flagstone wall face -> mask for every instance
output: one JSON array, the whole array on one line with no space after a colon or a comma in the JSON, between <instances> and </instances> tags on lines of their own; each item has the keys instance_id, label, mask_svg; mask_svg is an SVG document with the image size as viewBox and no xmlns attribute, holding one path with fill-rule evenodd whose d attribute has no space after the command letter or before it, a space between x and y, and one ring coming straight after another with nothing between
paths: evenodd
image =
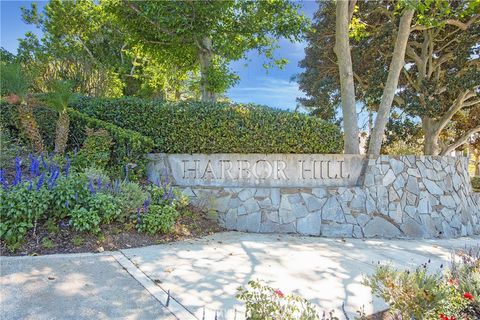
<instances>
[{"instance_id":1,"label":"flagstone wall face","mask_svg":"<svg viewBox=\"0 0 480 320\"><path fill-rule=\"evenodd\" d=\"M368 158L360 156L337 155L176 155L155 154L150 156L149 174L154 181L167 172L171 181L183 189L195 205L216 211L221 225L228 229L252 232L276 232L331 237L380 238L449 238L480 234L480 197L472 191L467 169L467 159L435 156L401 156L397 157L383 156ZM263 166L256 169L251 163ZM250 166L243 161L250 158Z\"/></svg>"}]
</instances>

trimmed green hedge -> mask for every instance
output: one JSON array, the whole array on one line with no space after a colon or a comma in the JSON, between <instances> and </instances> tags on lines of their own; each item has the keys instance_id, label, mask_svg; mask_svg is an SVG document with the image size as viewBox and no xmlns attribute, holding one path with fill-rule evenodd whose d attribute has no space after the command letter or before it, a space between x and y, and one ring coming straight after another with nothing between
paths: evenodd
<instances>
[{"instance_id":1,"label":"trimmed green hedge","mask_svg":"<svg viewBox=\"0 0 480 320\"><path fill-rule=\"evenodd\" d=\"M235 105L224 103L179 102L175 103L127 97L112 99L83 97L72 104L72 107L93 117L113 123L121 127L134 130L153 139L156 151L170 153L341 153L343 149L343 140L339 127L335 125L307 115L272 109L267 107L250 105Z\"/></svg>"},{"instance_id":2,"label":"trimmed green hedge","mask_svg":"<svg viewBox=\"0 0 480 320\"><path fill-rule=\"evenodd\" d=\"M86 127L94 129L104 129L108 131L114 142L111 152L110 171L120 171L117 173L123 173L127 164L136 164L135 169L131 169L136 176L141 176L145 169L146 161L145 154L152 151L154 144L152 139L132 130L124 129L108 122L89 116L75 109L69 108L68 110L70 117L70 131L68 145L68 150L80 149L86 137L85 132ZM34 114L40 129L45 146L49 149L53 150L55 135L55 130L58 113L50 108L42 107L35 107ZM15 134L19 135L18 124L18 115L16 106L1 103L0 108L0 120L5 127Z\"/></svg>"}]
</instances>

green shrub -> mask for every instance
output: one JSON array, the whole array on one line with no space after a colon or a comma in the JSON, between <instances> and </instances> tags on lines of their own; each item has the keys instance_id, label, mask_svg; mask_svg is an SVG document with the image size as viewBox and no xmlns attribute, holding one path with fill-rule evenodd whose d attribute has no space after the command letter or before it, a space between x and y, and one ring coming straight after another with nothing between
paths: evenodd
<instances>
[{"instance_id":1,"label":"green shrub","mask_svg":"<svg viewBox=\"0 0 480 320\"><path fill-rule=\"evenodd\" d=\"M239 287L237 293L237 297L240 301L244 301L246 305L246 319L264 320L285 319L291 319L320 320L320 317L315 307L305 299L296 295L285 295L282 291L273 288L258 281L249 281L247 288ZM330 313L328 319L339 320ZM327 319L325 316L321 319Z\"/></svg>"},{"instance_id":2,"label":"green shrub","mask_svg":"<svg viewBox=\"0 0 480 320\"><path fill-rule=\"evenodd\" d=\"M51 194L45 185L41 186L35 191L37 184L36 180L31 182L24 182L12 187L7 191L0 187L0 239L5 240L6 244L13 249L19 245L28 231L33 227L37 220L44 216L48 209L51 198Z\"/></svg>"},{"instance_id":3,"label":"green shrub","mask_svg":"<svg viewBox=\"0 0 480 320\"><path fill-rule=\"evenodd\" d=\"M112 222L116 220L120 217L121 211L121 204L119 200L112 195L103 193L99 193L89 199L87 206L90 210L98 213L101 219L101 222L107 224Z\"/></svg>"},{"instance_id":4,"label":"green shrub","mask_svg":"<svg viewBox=\"0 0 480 320\"><path fill-rule=\"evenodd\" d=\"M70 211L71 220L71 224L74 230L81 232L87 232L98 233L100 230L100 225L101 219L98 212L92 209L88 209L84 207L77 206Z\"/></svg>"},{"instance_id":5,"label":"green shrub","mask_svg":"<svg viewBox=\"0 0 480 320\"><path fill-rule=\"evenodd\" d=\"M105 169L110 161L111 155L112 139L107 131L103 129L95 130L86 127L86 137L80 150L73 159L73 166L80 169L84 169L90 166L101 169Z\"/></svg>"},{"instance_id":6,"label":"green shrub","mask_svg":"<svg viewBox=\"0 0 480 320\"><path fill-rule=\"evenodd\" d=\"M472 186L474 191L479 192L480 192L480 176L475 176L477 177L472 177L471 180Z\"/></svg>"},{"instance_id":7,"label":"green shrub","mask_svg":"<svg viewBox=\"0 0 480 320\"><path fill-rule=\"evenodd\" d=\"M188 197L183 194L179 189L172 186L173 185L167 184L160 185L150 184L145 189L148 194L152 204L167 206L171 206L177 209L181 209L188 205Z\"/></svg>"},{"instance_id":8,"label":"green shrub","mask_svg":"<svg viewBox=\"0 0 480 320\"><path fill-rule=\"evenodd\" d=\"M52 196L51 209L53 217L60 219L66 218L68 216L70 209L74 208L77 205L87 202L91 194L88 188L88 180L85 174L71 172L68 178L64 176L58 178L55 188L51 189Z\"/></svg>"},{"instance_id":9,"label":"green shrub","mask_svg":"<svg viewBox=\"0 0 480 320\"><path fill-rule=\"evenodd\" d=\"M451 319L480 319L480 262L479 247L474 250L464 251L453 257L451 266L442 272L429 272L427 263L411 271L396 270L390 266L380 266L373 275L365 278L364 284L370 287L373 294L381 298L388 303L392 312L397 313L404 319L446 320Z\"/></svg>"},{"instance_id":10,"label":"green shrub","mask_svg":"<svg viewBox=\"0 0 480 320\"><path fill-rule=\"evenodd\" d=\"M86 133L86 128L91 128L96 130L103 129L107 131L112 139L112 144L110 156L108 163L109 172L113 175L124 175L126 166L129 165L129 178L137 179L144 176L147 161L144 156L153 149L153 140L138 133L132 130L123 129L111 123L97 119L82 113L74 109L68 108L70 119L70 132L67 147L71 154L74 150L80 150L87 136ZM56 111L45 107L35 107L34 114L40 129L45 146L49 149L53 151L55 136L55 128L56 122L51 119L58 119L58 115ZM20 132L19 127L17 108L2 102L0 106L0 122L13 136L26 141Z\"/></svg>"},{"instance_id":11,"label":"green shrub","mask_svg":"<svg viewBox=\"0 0 480 320\"><path fill-rule=\"evenodd\" d=\"M137 208L141 208L143 206L144 202L148 197L148 193L142 189L138 183L130 182L123 182L121 185L122 192L118 193L117 197L121 204L121 207L124 214L126 217L130 213L134 212Z\"/></svg>"},{"instance_id":12,"label":"green shrub","mask_svg":"<svg viewBox=\"0 0 480 320\"><path fill-rule=\"evenodd\" d=\"M278 110L262 106L248 105L236 105L225 103L180 102L176 103L135 98L106 99L102 98L89 98L85 97L77 100L71 106L77 110L96 118L113 123L123 128L134 130L154 140L156 151L170 153L341 153L343 140L338 126L304 114Z\"/></svg>"},{"instance_id":13,"label":"green shrub","mask_svg":"<svg viewBox=\"0 0 480 320\"><path fill-rule=\"evenodd\" d=\"M169 233L173 227L177 218L179 214L177 210L170 206L156 205L154 204L149 206L147 211L140 215L139 220L137 224L137 230L140 232L146 233L150 235L153 235L159 232L164 233Z\"/></svg>"}]
</instances>

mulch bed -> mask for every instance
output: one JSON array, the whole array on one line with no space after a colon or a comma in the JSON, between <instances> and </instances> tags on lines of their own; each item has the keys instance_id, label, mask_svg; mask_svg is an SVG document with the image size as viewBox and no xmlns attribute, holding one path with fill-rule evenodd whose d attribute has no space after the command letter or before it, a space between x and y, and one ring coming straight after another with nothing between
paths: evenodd
<instances>
[{"instance_id":1,"label":"mulch bed","mask_svg":"<svg viewBox=\"0 0 480 320\"><path fill-rule=\"evenodd\" d=\"M9 256L34 255L40 255L62 253L101 252L159 244L188 239L196 238L219 232L223 230L212 217L208 217L206 213L199 211L189 207L189 211L181 216L178 220L172 232L168 234L159 234L152 236L137 232L134 223L113 223L103 227L101 233L97 235L75 232L69 228L63 229L57 226L38 225L35 231L30 230L22 246L14 252L8 250L4 242L0 240L0 255Z\"/></svg>"}]
</instances>

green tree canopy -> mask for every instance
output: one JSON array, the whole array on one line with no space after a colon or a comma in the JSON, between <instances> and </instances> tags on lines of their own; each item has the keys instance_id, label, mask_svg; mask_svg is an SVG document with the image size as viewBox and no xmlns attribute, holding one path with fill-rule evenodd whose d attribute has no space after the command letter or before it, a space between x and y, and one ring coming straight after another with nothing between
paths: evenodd
<instances>
[{"instance_id":1,"label":"green tree canopy","mask_svg":"<svg viewBox=\"0 0 480 320\"><path fill-rule=\"evenodd\" d=\"M466 116L474 120L473 115L480 106L479 94L480 16L479 12L480 4L478 0L427 0L419 2L413 21L407 47L405 59L406 63L400 75L399 86L394 99L394 106L415 117L421 121L425 137L424 152L428 154L446 153L466 142L468 137L480 130L480 123L471 120L465 126L455 125L456 120ZM394 45L399 17L396 11L398 2L391 0L380 1L358 1L350 27L350 40L352 55L356 99L361 102L370 110L375 112L380 102ZM297 76L300 88L307 94L307 98L298 100L301 104L320 116L329 119L334 118L340 101L340 89L338 71L334 50L335 37L335 3L321 2L315 15L313 31L309 33L305 59L299 63L306 70Z\"/></svg>"},{"instance_id":2,"label":"green tree canopy","mask_svg":"<svg viewBox=\"0 0 480 320\"><path fill-rule=\"evenodd\" d=\"M239 79L227 66L230 61L244 58L248 50L256 50L270 61L269 65L275 64L281 66L287 62L283 59L274 59L274 52L278 39L284 37L292 41L299 41L308 27L308 19L298 12L299 6L288 0L250 1L147 1L105 0L106 8L115 16L125 32L143 49L182 68L190 70L198 68L201 73L200 86L203 100L215 100L215 95L224 91Z\"/></svg>"}]
</instances>

